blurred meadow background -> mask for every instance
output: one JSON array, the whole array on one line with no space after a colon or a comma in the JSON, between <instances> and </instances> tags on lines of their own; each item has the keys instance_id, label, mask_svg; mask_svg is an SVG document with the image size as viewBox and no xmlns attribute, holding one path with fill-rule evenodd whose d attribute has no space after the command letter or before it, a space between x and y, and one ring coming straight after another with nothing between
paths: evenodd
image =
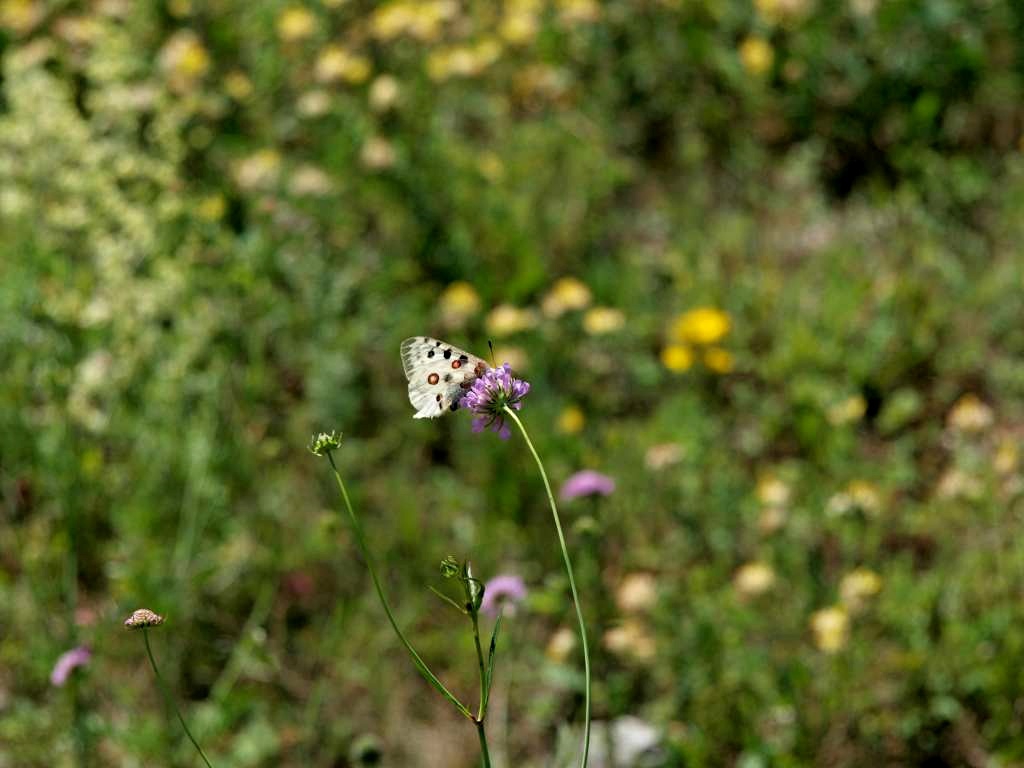
<instances>
[{"instance_id":1,"label":"blurred meadow background","mask_svg":"<svg viewBox=\"0 0 1024 768\"><path fill-rule=\"evenodd\" d=\"M139 606L167 615L152 644L176 698L216 766L476 766L476 734L418 677L383 618L324 462L305 450L312 432L336 428L346 435L337 455L401 623L438 674L469 701L477 686L471 633L430 592L443 556L470 557L478 576L519 575L530 594L503 626L489 733L500 766L570 766L582 716L581 658L544 490L521 440L471 434L466 414L414 422L397 349L402 338L429 333L486 356L486 339L533 387L522 412L557 487L583 468L612 477L615 491L562 504L594 652L595 718L623 742L614 766L1024 766L1024 3L1010 0L0 0L0 767L195 766L198 758L161 705L140 639L120 625ZM91 654L67 677L50 678L60 654L84 646ZM597 729L594 765L609 768L607 730Z\"/></svg>"}]
</instances>

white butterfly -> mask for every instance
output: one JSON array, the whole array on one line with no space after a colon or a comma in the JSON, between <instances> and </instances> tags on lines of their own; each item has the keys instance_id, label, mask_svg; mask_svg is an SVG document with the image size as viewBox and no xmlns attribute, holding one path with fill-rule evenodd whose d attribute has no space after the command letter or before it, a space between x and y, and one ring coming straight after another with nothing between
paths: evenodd
<instances>
[{"instance_id":1,"label":"white butterfly","mask_svg":"<svg viewBox=\"0 0 1024 768\"><path fill-rule=\"evenodd\" d=\"M457 409L459 401L475 379L482 375L489 367L485 360L432 337L411 337L402 342L400 348L404 372L408 380L408 393L411 404L418 410L413 418L433 418Z\"/></svg>"}]
</instances>

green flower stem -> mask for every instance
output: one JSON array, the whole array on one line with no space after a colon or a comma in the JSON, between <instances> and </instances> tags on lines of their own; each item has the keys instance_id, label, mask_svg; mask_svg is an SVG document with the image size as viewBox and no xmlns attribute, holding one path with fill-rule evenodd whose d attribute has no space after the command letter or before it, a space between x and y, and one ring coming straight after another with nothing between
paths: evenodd
<instances>
[{"instance_id":1,"label":"green flower stem","mask_svg":"<svg viewBox=\"0 0 1024 768\"><path fill-rule=\"evenodd\" d=\"M481 745L483 768L492 768L486 738L484 723L488 699L488 695L486 675L486 667L480 639L478 616L474 609L470 614L472 620L475 646L478 660L480 679L480 698L478 715L475 721Z\"/></svg>"},{"instance_id":2,"label":"green flower stem","mask_svg":"<svg viewBox=\"0 0 1024 768\"><path fill-rule=\"evenodd\" d=\"M523 424L513 409L505 405L504 412L518 427L537 465L547 493L569 583L579 627L584 659L585 685L585 719L581 768L586 768L588 759L590 738L591 683L590 660L586 629L580 605L571 562L552 490L543 464Z\"/></svg>"},{"instance_id":3,"label":"green flower stem","mask_svg":"<svg viewBox=\"0 0 1024 768\"><path fill-rule=\"evenodd\" d=\"M491 768L491 763L485 731L484 723L481 719L475 721L480 742L483 768Z\"/></svg>"},{"instance_id":4,"label":"green flower stem","mask_svg":"<svg viewBox=\"0 0 1024 768\"><path fill-rule=\"evenodd\" d=\"M150 644L147 627L143 626L142 631L148 657L159 687L167 705L174 711L184 731L208 768L212 768L211 764L201 747L191 732L179 709L175 703L157 666Z\"/></svg>"},{"instance_id":5,"label":"green flower stem","mask_svg":"<svg viewBox=\"0 0 1024 768\"><path fill-rule=\"evenodd\" d=\"M68 639L67 644L70 649L78 645L78 636L76 616L78 591L77 586L78 578L77 545L78 533L76 501L66 497L65 523L67 540L66 545L64 572L64 591L65 595ZM71 674L68 687L70 702L71 700L75 765L81 768L87 765L87 739L82 708L78 674Z\"/></svg>"},{"instance_id":6,"label":"green flower stem","mask_svg":"<svg viewBox=\"0 0 1024 768\"><path fill-rule=\"evenodd\" d=\"M333 471L352 524L358 546L369 571L377 594L389 621L394 631L412 659L414 665L427 681L447 699L467 718L477 721L472 712L453 695L428 667L406 638L397 623L387 601L370 556L361 524L352 506L345 487L335 463L331 451L326 452Z\"/></svg>"}]
</instances>

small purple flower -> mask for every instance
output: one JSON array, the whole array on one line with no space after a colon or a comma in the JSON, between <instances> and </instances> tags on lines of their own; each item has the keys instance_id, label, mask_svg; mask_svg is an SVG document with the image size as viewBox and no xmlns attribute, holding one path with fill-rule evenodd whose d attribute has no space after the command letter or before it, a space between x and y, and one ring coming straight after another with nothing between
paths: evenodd
<instances>
[{"instance_id":1,"label":"small purple flower","mask_svg":"<svg viewBox=\"0 0 1024 768\"><path fill-rule=\"evenodd\" d=\"M579 497L598 494L606 496L614 492L616 486L614 479L593 470L582 470L569 477L563 485L560 491L560 496L565 502Z\"/></svg>"},{"instance_id":2,"label":"small purple flower","mask_svg":"<svg viewBox=\"0 0 1024 768\"><path fill-rule=\"evenodd\" d=\"M503 409L507 406L515 410L520 410L522 406L522 398L530 391L530 383L513 377L511 366L505 362L501 367L489 369L475 380L471 387L459 401L459 407L471 410L475 415L472 426L473 432L480 432L489 427L503 439L508 439L511 433L509 428L505 423Z\"/></svg>"},{"instance_id":3,"label":"small purple flower","mask_svg":"<svg viewBox=\"0 0 1024 768\"><path fill-rule=\"evenodd\" d=\"M496 617L504 605L506 609L506 613L510 615L514 614L516 604L523 601L527 594L526 586L522 578L516 575L504 574L495 577L486 582L484 594L480 608L481 612L491 617Z\"/></svg>"},{"instance_id":4,"label":"small purple flower","mask_svg":"<svg viewBox=\"0 0 1024 768\"><path fill-rule=\"evenodd\" d=\"M65 684L73 670L78 667L86 665L91 660L91 650L85 646L79 646L61 654L54 666L50 678L51 684L56 687L61 687Z\"/></svg>"}]
</instances>

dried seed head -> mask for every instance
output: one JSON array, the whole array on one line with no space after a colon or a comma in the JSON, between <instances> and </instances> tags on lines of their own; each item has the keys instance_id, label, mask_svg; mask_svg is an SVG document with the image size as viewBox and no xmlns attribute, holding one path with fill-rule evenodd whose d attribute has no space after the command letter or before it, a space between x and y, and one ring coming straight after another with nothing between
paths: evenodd
<instances>
[{"instance_id":1,"label":"dried seed head","mask_svg":"<svg viewBox=\"0 0 1024 768\"><path fill-rule=\"evenodd\" d=\"M136 629L157 626L165 622L163 617L148 609L138 609L131 614L124 622L124 626L129 629Z\"/></svg>"}]
</instances>

